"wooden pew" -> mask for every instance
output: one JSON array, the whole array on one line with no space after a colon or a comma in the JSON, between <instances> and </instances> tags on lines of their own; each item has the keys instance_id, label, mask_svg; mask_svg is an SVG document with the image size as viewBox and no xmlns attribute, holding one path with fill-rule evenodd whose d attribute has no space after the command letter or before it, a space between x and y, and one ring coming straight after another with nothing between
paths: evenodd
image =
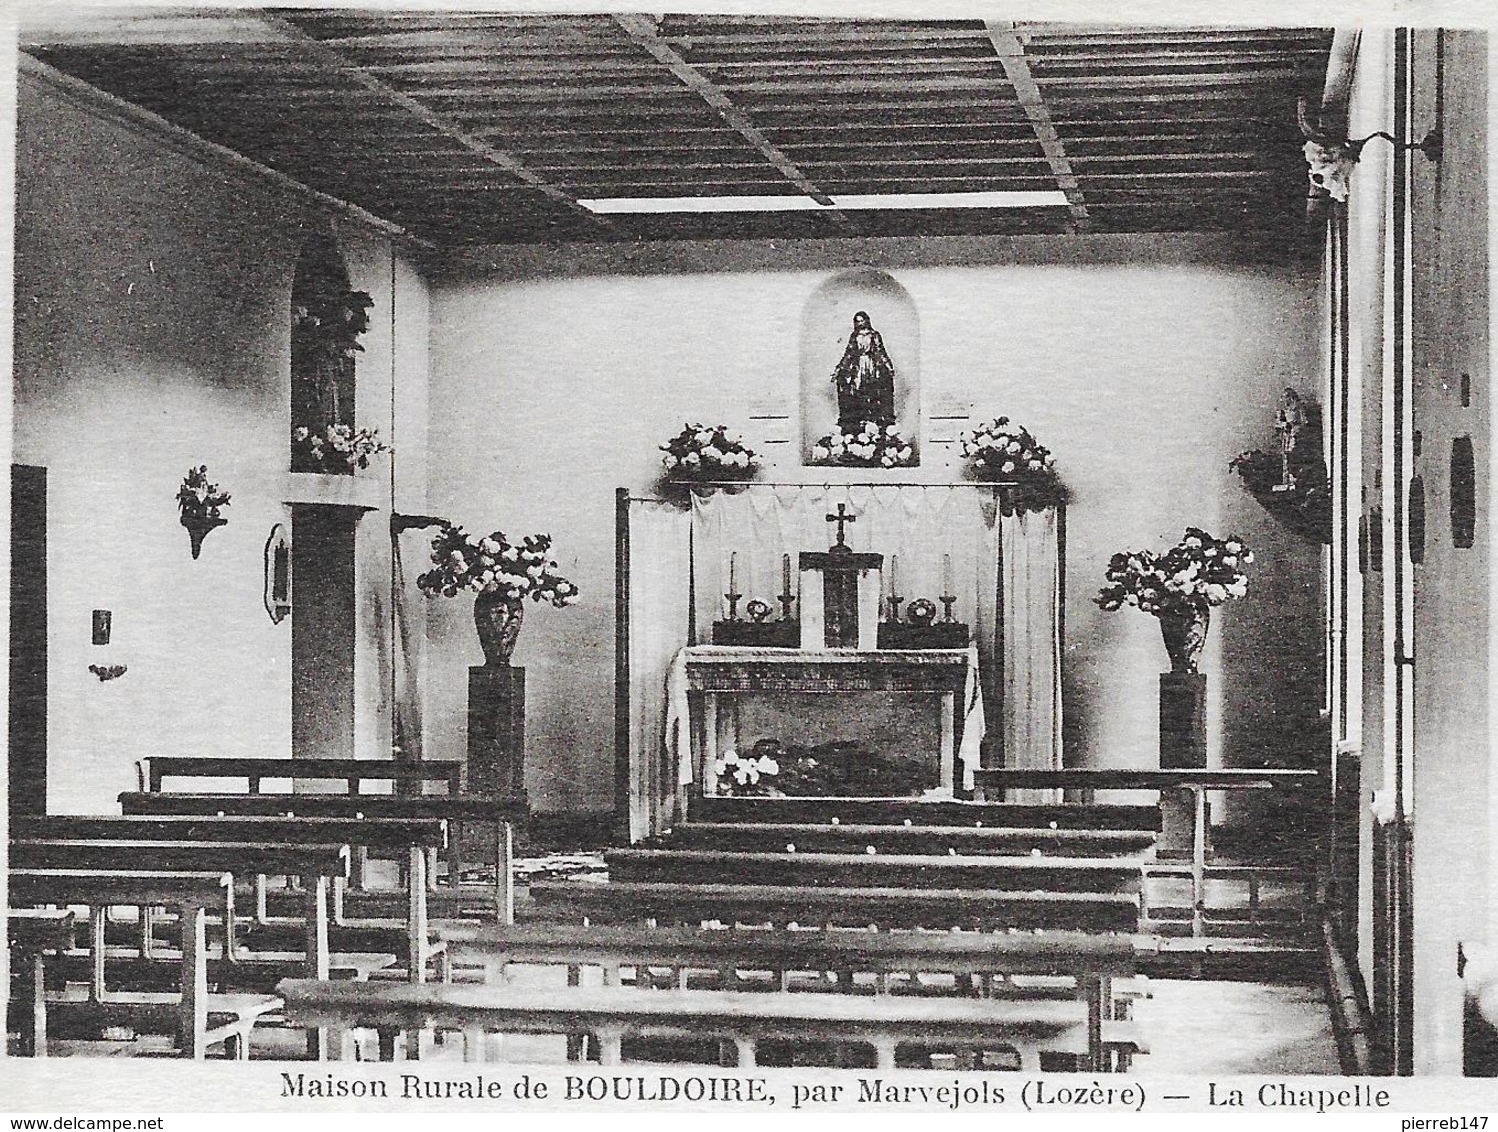
<instances>
[{"instance_id":1,"label":"wooden pew","mask_svg":"<svg viewBox=\"0 0 1498 1132\"><path fill-rule=\"evenodd\" d=\"M1199 938L1206 935L1203 907L1208 870L1210 827L1206 795L1211 791L1238 790L1300 791L1324 787L1325 777L1320 771L1276 768L1090 769L1030 770L1001 768L975 771L975 791L982 798L1009 788L1049 788L1081 791L1086 800L1099 790L1151 790L1159 793L1160 824L1163 834L1159 848L1162 855L1177 855L1189 860L1192 937Z\"/></svg>"},{"instance_id":2,"label":"wooden pew","mask_svg":"<svg viewBox=\"0 0 1498 1132\"><path fill-rule=\"evenodd\" d=\"M730 991L667 990L644 993L621 987L508 987L402 984L389 987L288 979L277 985L289 1018L304 1025L396 1028L411 1035L429 1027L464 1033L465 1060L484 1060L487 1032L563 1034L583 1028L600 1036L600 1060L605 1067L620 1064L623 1038L658 1036L729 1039L737 1047L739 1069L755 1067L757 1044L766 1039L867 1043L874 1047L879 1071L893 1070L898 1043L937 1044L1016 1050L1023 1070L1037 1072L1041 1051L1086 1055L1088 1024L1086 1003L1070 1000L971 999L807 994L747 994ZM1105 1032L1105 1045L1115 1036Z\"/></svg>"},{"instance_id":3,"label":"wooden pew","mask_svg":"<svg viewBox=\"0 0 1498 1132\"><path fill-rule=\"evenodd\" d=\"M748 852L780 851L793 844L797 852L862 852L870 845L879 853L1028 855L1036 851L1046 856L1073 857L1105 857L1147 852L1157 840L1154 830L1047 828L1006 828L945 825L865 824L852 823L825 824L770 823L764 824L688 822L678 825L659 841L659 847Z\"/></svg>"},{"instance_id":4,"label":"wooden pew","mask_svg":"<svg viewBox=\"0 0 1498 1132\"><path fill-rule=\"evenodd\" d=\"M549 917L616 923L651 920L665 924L724 923L898 928L905 927L958 927L997 930L1013 927L1135 932L1138 926L1139 900L1137 893L1031 892L972 889L831 888L803 886L711 884L594 883L561 881L532 883L529 895Z\"/></svg>"},{"instance_id":5,"label":"wooden pew","mask_svg":"<svg viewBox=\"0 0 1498 1132\"><path fill-rule=\"evenodd\" d=\"M917 808L923 824L967 826L975 828L1158 829L1158 808L1153 806L1100 804L1032 804L954 800L923 801L857 798L762 797L694 796L689 803L690 821L761 825L771 823L820 824L901 824Z\"/></svg>"},{"instance_id":6,"label":"wooden pew","mask_svg":"<svg viewBox=\"0 0 1498 1132\"><path fill-rule=\"evenodd\" d=\"M11 956L11 979L21 987L20 1038L18 1053L22 1056L46 1057L48 1036L44 965L47 957L72 948L75 944L77 924L73 911L58 909L10 909L7 915L7 940Z\"/></svg>"},{"instance_id":7,"label":"wooden pew","mask_svg":"<svg viewBox=\"0 0 1498 1132\"><path fill-rule=\"evenodd\" d=\"M736 883L797 886L1037 890L1049 892L1137 892L1140 885L1140 863L1126 859L1023 856L963 855L791 852L745 852L681 849L620 849L604 855L611 882L707 884L729 877Z\"/></svg>"},{"instance_id":8,"label":"wooden pew","mask_svg":"<svg viewBox=\"0 0 1498 1132\"><path fill-rule=\"evenodd\" d=\"M207 991L206 918L210 909L232 917L232 877L226 872L158 872L142 870L29 869L12 867L9 874L9 899L12 905L79 905L89 907L94 930L96 968L101 968L104 954L102 943L104 912L113 905L164 906L175 912L182 935L179 990L170 1008L174 1016L179 1050L195 1059L203 1059L209 1046L225 1041L236 1042L242 1057L249 1028L259 1016L280 1006L273 996L210 996ZM128 1008L147 1008L154 1003L116 994L111 1000ZM96 985L102 986L102 970L96 971ZM210 1028L210 1017L221 1019L220 1024Z\"/></svg>"},{"instance_id":9,"label":"wooden pew","mask_svg":"<svg viewBox=\"0 0 1498 1132\"><path fill-rule=\"evenodd\" d=\"M50 815L14 818L11 824L12 836L26 838L110 838L130 840L266 842L292 844L349 844L352 848L349 882L356 894L365 891L365 865L369 852L400 853L409 875L425 876L427 855L447 846L446 822L436 818L388 818L164 815L118 816ZM332 928L370 932L378 945L383 934L399 933L405 937L404 955L412 978L420 981L430 960L441 958L440 945L433 946L428 936L427 887L421 883L406 887L403 907L386 916L355 916L345 905L343 884L335 880L332 905ZM264 884L257 883L257 912L264 921Z\"/></svg>"},{"instance_id":10,"label":"wooden pew","mask_svg":"<svg viewBox=\"0 0 1498 1132\"><path fill-rule=\"evenodd\" d=\"M953 975L958 986L986 995L1035 996L1039 980L1047 991L1088 1003L1089 1069L1100 1072L1106 1061L1102 1040L1102 1023L1113 1020L1112 983L1135 975L1136 943L1128 936L1067 932L1007 933L900 931L893 932L739 929L587 927L534 924L511 927L482 924L453 924L439 929L454 965L475 964L484 968L486 984L501 981L509 964L563 965L575 985L579 966L599 966L605 986L622 985L621 969L633 968L636 986L652 986L651 968L669 968L673 986L685 989L690 970L705 971L717 977L720 989L739 989L739 971L769 972L777 989L790 990L794 974L833 975L840 991L852 991L858 975L872 975L876 994L888 990L895 975Z\"/></svg>"},{"instance_id":11,"label":"wooden pew","mask_svg":"<svg viewBox=\"0 0 1498 1132\"><path fill-rule=\"evenodd\" d=\"M390 783L395 794L413 792L420 796L429 782L444 785L449 796L461 794L462 763L454 761L426 761L229 757L190 757L158 756L141 760L140 775L142 792L163 792L168 780L245 779L249 794L260 794L264 779L295 781L335 781L344 783L349 794L359 794L365 783L377 782Z\"/></svg>"},{"instance_id":12,"label":"wooden pew","mask_svg":"<svg viewBox=\"0 0 1498 1132\"><path fill-rule=\"evenodd\" d=\"M291 874L302 878L304 960L308 978L328 978L330 964L328 899L330 882L348 878L350 855L347 845L129 840L106 838L98 839L13 839L9 845L10 861L16 867L32 869L105 870L124 861L151 872L218 872L256 882L267 874ZM223 958L228 965L241 960L233 911L225 915ZM93 942L97 993L102 994L103 963L105 958L101 908L99 932ZM143 906L142 960L151 958L150 918Z\"/></svg>"},{"instance_id":13,"label":"wooden pew","mask_svg":"<svg viewBox=\"0 0 1498 1132\"><path fill-rule=\"evenodd\" d=\"M154 815L298 817L335 817L349 819L437 819L446 821L450 830L448 856L450 884L445 892L435 887L435 876L427 879L432 886L429 904L436 914L459 915L471 908L481 908L505 924L514 920L513 859L513 823L528 816L528 803L523 796L482 799L466 797L310 794L185 794L132 792L118 796L125 816ZM462 823L480 823L494 826L497 867L493 889L485 895L472 886L465 891L459 881L462 869L459 828Z\"/></svg>"}]
</instances>

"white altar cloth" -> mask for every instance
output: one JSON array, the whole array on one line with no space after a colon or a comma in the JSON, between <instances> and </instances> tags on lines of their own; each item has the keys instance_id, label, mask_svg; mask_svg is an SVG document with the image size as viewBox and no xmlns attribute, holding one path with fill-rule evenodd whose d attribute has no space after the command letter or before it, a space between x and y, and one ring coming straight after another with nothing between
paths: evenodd
<instances>
[{"instance_id":1,"label":"white altar cloth","mask_svg":"<svg viewBox=\"0 0 1498 1132\"><path fill-rule=\"evenodd\" d=\"M833 671L877 673L881 670L962 667L961 686L962 740L956 752L956 762L962 766L962 788L972 790L975 770L979 767L982 741L986 732L985 712L978 675L978 654L976 646L952 650L838 650L812 651L707 645L682 647L676 654L669 669L666 690L666 716L664 734L669 756L676 760L679 786L689 786L695 779L688 694L692 681L689 670L692 663L753 666L772 673L775 666L824 668ZM957 689L892 688L897 690L951 694Z\"/></svg>"}]
</instances>

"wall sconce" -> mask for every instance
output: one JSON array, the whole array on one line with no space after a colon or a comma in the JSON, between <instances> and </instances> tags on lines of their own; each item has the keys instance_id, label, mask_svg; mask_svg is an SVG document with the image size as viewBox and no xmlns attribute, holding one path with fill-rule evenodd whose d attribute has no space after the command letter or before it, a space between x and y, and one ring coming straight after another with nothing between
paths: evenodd
<instances>
[{"instance_id":1,"label":"wall sconce","mask_svg":"<svg viewBox=\"0 0 1498 1132\"><path fill-rule=\"evenodd\" d=\"M110 665L104 666L92 664L88 666L88 670L98 678L101 683L116 679L126 673L127 667L123 665Z\"/></svg>"},{"instance_id":2,"label":"wall sconce","mask_svg":"<svg viewBox=\"0 0 1498 1132\"><path fill-rule=\"evenodd\" d=\"M264 549L264 603L267 613L274 624L279 624L291 611L290 542L286 529L282 524L274 524Z\"/></svg>"},{"instance_id":3,"label":"wall sconce","mask_svg":"<svg viewBox=\"0 0 1498 1132\"><path fill-rule=\"evenodd\" d=\"M207 533L229 521L220 514L220 508L229 505L231 497L208 480L206 464L190 469L179 488L177 495L181 523L189 532L192 556L195 560L199 557L203 541Z\"/></svg>"},{"instance_id":4,"label":"wall sconce","mask_svg":"<svg viewBox=\"0 0 1498 1132\"><path fill-rule=\"evenodd\" d=\"M1430 161L1439 163L1442 157L1442 138L1439 120L1420 142L1401 145L1392 135L1384 131L1377 131L1361 139L1348 139L1325 131L1310 121L1305 97L1298 101L1297 120L1305 141L1303 151L1309 166L1309 182L1308 209L1314 212L1317 205L1328 199L1340 202L1347 201L1351 173L1360 158L1363 147L1374 138L1381 138L1400 148L1420 151Z\"/></svg>"}]
</instances>

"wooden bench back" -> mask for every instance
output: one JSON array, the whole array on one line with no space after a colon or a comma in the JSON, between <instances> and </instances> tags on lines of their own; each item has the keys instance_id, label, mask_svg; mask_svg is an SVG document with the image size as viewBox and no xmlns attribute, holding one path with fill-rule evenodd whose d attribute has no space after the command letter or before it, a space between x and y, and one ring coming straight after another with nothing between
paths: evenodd
<instances>
[{"instance_id":1,"label":"wooden bench back","mask_svg":"<svg viewBox=\"0 0 1498 1132\"><path fill-rule=\"evenodd\" d=\"M525 796L504 796L495 798L453 797L437 795L402 797L383 795L285 794L187 794L126 792L118 797L124 815L268 816L430 819L494 823L524 819L528 811Z\"/></svg>"},{"instance_id":2,"label":"wooden bench back","mask_svg":"<svg viewBox=\"0 0 1498 1132\"><path fill-rule=\"evenodd\" d=\"M14 867L40 869L107 869L125 860L138 869L166 872L216 871L247 877L265 874L348 878L351 855L347 844L319 844L129 840L105 838L101 839L11 839L10 860Z\"/></svg>"},{"instance_id":3,"label":"wooden bench back","mask_svg":"<svg viewBox=\"0 0 1498 1132\"><path fill-rule=\"evenodd\" d=\"M1134 975L1137 950L1129 936L1057 931L1026 933L884 931L851 931L673 928L531 924L507 927L485 924L448 924L437 932L455 958L469 956L516 963L614 964L656 966L698 965L716 969L724 965L757 970L873 970L960 971L1103 977Z\"/></svg>"},{"instance_id":4,"label":"wooden bench back","mask_svg":"<svg viewBox=\"0 0 1498 1132\"><path fill-rule=\"evenodd\" d=\"M446 844L446 824L441 818L389 818L244 816L148 815L126 816L51 815L13 818L9 829L13 838L48 839L119 839L123 840L272 842L290 844L346 844L371 849L391 850L411 847L440 848Z\"/></svg>"},{"instance_id":5,"label":"wooden bench back","mask_svg":"<svg viewBox=\"0 0 1498 1132\"><path fill-rule=\"evenodd\" d=\"M156 756L142 760L142 788L148 792L162 792L167 779L208 779L241 778L246 780L249 794L260 794L263 779L343 781L350 795L358 794L365 783L388 783L397 795L413 789L419 795L427 783L444 784L450 796L461 793L462 763L453 761L420 761L400 762L381 760Z\"/></svg>"}]
</instances>

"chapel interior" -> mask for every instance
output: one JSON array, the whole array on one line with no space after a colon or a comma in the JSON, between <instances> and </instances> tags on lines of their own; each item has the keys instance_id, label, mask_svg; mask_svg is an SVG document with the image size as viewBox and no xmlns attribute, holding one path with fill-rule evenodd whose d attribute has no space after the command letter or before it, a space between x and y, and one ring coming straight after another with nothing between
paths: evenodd
<instances>
[{"instance_id":1,"label":"chapel interior","mask_svg":"<svg viewBox=\"0 0 1498 1132\"><path fill-rule=\"evenodd\" d=\"M820 16L212 8L24 15L15 51L10 525L6 1044L16 1055L638 1063L1197 1074L1498 1075L1498 781L1491 769L1489 37L1457 28L1074 24Z\"/></svg>"}]
</instances>

